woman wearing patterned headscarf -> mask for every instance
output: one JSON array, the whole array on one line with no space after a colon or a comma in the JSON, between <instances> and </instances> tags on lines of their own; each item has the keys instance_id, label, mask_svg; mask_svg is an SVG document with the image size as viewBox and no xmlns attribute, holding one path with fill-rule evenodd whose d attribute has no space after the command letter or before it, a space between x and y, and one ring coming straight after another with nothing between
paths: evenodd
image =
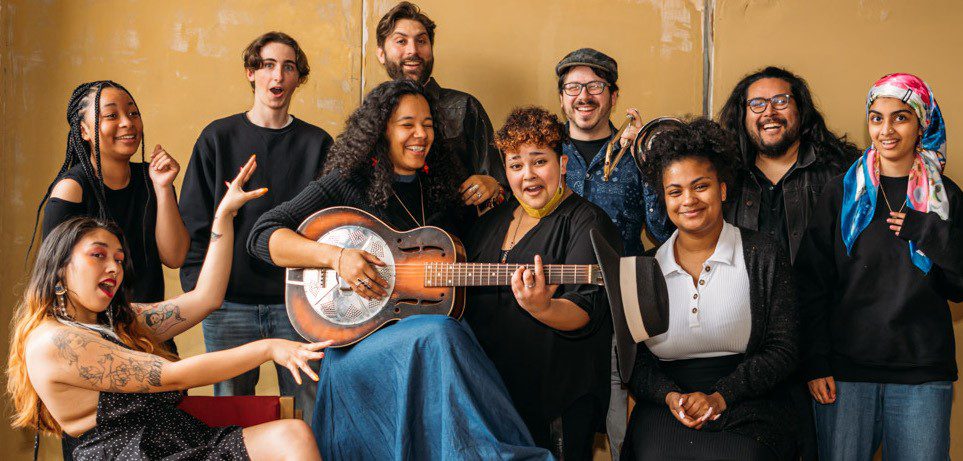
<instances>
[{"instance_id":1,"label":"woman wearing patterned headscarf","mask_svg":"<svg viewBox=\"0 0 963 461\"><path fill-rule=\"evenodd\" d=\"M814 212L796 262L804 330L804 368L814 400L820 459L870 459L882 442L884 459L948 459L952 382L958 379L952 321L948 301L963 301L963 195L959 187L942 173L946 160L946 130L934 94L922 80L910 74L890 74L877 81L870 90L866 105L868 130L873 143L844 175L829 182Z\"/></svg>"}]
</instances>

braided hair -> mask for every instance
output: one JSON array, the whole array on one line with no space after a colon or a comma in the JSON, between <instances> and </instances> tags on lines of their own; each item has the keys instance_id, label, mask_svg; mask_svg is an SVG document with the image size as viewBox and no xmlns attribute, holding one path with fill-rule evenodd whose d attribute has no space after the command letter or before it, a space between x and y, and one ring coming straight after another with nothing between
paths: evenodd
<instances>
[{"instance_id":1,"label":"braided hair","mask_svg":"<svg viewBox=\"0 0 963 461\"><path fill-rule=\"evenodd\" d=\"M35 218L35 223L26 257L30 255L35 240L41 212L54 187L74 165L80 164L85 179L92 188L97 212L96 218L103 220L111 219L106 202L106 194L103 179L100 144L100 98L104 88L116 88L127 94L136 105L132 94L120 84L109 80L82 83L74 89L67 105L66 116L69 128L67 138L65 159L53 181L49 184L45 193L38 206ZM81 124L92 106L94 111L93 146L82 138ZM141 153L141 161L146 163L144 137L142 134ZM149 206L145 206L144 217L145 223ZM95 164L90 160L93 152ZM148 182L146 174L143 179Z\"/></svg>"}]
</instances>

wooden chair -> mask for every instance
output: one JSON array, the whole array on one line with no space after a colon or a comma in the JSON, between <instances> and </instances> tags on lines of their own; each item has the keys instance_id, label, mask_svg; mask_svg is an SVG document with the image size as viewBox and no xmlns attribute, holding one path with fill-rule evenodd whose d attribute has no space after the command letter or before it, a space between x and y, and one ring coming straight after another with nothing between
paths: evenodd
<instances>
[{"instance_id":1,"label":"wooden chair","mask_svg":"<svg viewBox=\"0 0 963 461\"><path fill-rule=\"evenodd\" d=\"M235 425L246 427L281 419L301 419L301 410L295 410L293 397L287 396L225 396L221 397L205 396L188 396L180 403L179 408L211 426L216 427Z\"/></svg>"}]
</instances>

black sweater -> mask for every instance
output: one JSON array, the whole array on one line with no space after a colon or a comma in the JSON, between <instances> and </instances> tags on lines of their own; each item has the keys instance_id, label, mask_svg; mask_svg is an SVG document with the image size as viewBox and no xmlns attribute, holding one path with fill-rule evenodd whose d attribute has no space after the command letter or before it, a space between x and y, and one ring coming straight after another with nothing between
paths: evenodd
<instances>
[{"instance_id":1,"label":"black sweater","mask_svg":"<svg viewBox=\"0 0 963 461\"><path fill-rule=\"evenodd\" d=\"M180 272L183 291L194 289L208 247L212 217L216 208L226 191L225 181L231 181L252 154L257 154L257 168L245 187L247 191L267 186L269 190L266 195L250 202L240 209L234 221L236 235L231 273L225 300L248 304L279 304L284 302L284 278L282 269L251 257L243 245L255 223L263 213L292 198L317 176L322 167L333 139L324 130L296 118L286 127L279 129L262 128L254 124L242 113L212 122L204 129L196 142L189 165L185 173L179 209L191 239L191 245L184 265Z\"/></svg>"},{"instance_id":2,"label":"black sweater","mask_svg":"<svg viewBox=\"0 0 963 461\"><path fill-rule=\"evenodd\" d=\"M794 370L798 361L799 341L799 324L797 300L787 255L780 245L767 236L753 231L741 229L744 256L750 284L751 332L743 360L732 373L718 380L714 388L724 399L728 407L719 420L707 422L706 430L729 430L740 433L771 446L778 446L793 427L796 415L786 403L785 380ZM665 397L670 392L684 393L681 387L660 369L660 360L641 342L629 386L635 397L665 407Z\"/></svg>"},{"instance_id":3,"label":"black sweater","mask_svg":"<svg viewBox=\"0 0 963 461\"><path fill-rule=\"evenodd\" d=\"M247 239L247 252L264 262L273 264L269 249L270 236L277 230L284 228L294 230L310 215L325 208L336 206L350 206L366 211L377 217L395 229L401 231L409 230L421 225L421 193L419 183L394 181L393 188L398 200L392 197L385 207L378 207L371 204L367 194L368 183L366 179L356 176L345 178L340 171L335 170L310 183L292 199L263 214L258 220ZM438 206L425 201L424 210L426 225L439 227L457 236L457 220L454 207ZM420 222L415 223L404 207L410 211ZM403 201L404 208L399 201Z\"/></svg>"},{"instance_id":4,"label":"black sweater","mask_svg":"<svg viewBox=\"0 0 963 461\"><path fill-rule=\"evenodd\" d=\"M963 219L960 189L954 182L943 176L949 206L949 221L944 221L934 213L922 213L909 209L899 236L894 235L885 220L890 214L882 195L878 196L874 217L853 246L852 255L847 255L841 238L840 213L843 196L843 177L839 176L827 184L802 242L795 266L798 280L804 329L804 375L809 379L830 376L843 381L915 384L956 379L955 345L951 315L947 300L963 300L963 232L959 226ZM907 178L881 178L882 186L894 207L906 193ZM930 273L925 274L911 262L908 246L910 239L933 261Z\"/></svg>"}]
</instances>

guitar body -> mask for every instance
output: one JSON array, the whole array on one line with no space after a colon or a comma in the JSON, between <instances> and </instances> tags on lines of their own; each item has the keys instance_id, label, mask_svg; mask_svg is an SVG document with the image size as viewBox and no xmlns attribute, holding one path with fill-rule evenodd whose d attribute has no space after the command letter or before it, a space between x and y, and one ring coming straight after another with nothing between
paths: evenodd
<instances>
[{"instance_id":1,"label":"guitar body","mask_svg":"<svg viewBox=\"0 0 963 461\"><path fill-rule=\"evenodd\" d=\"M404 232L397 231L369 213L353 207L332 207L320 211L308 217L298 228L299 233L309 239L345 248L365 250L380 259L388 265L376 268L389 285L386 299L365 300L351 290L352 281L342 280L332 269L287 269L286 274L286 310L294 328L305 338L311 341L333 340L332 347L347 346L359 341L389 323L417 314L437 314L460 318L465 307L465 289L460 287L444 286L426 287L425 264L465 262L465 250L460 241L439 228L427 226Z\"/></svg>"}]
</instances>

